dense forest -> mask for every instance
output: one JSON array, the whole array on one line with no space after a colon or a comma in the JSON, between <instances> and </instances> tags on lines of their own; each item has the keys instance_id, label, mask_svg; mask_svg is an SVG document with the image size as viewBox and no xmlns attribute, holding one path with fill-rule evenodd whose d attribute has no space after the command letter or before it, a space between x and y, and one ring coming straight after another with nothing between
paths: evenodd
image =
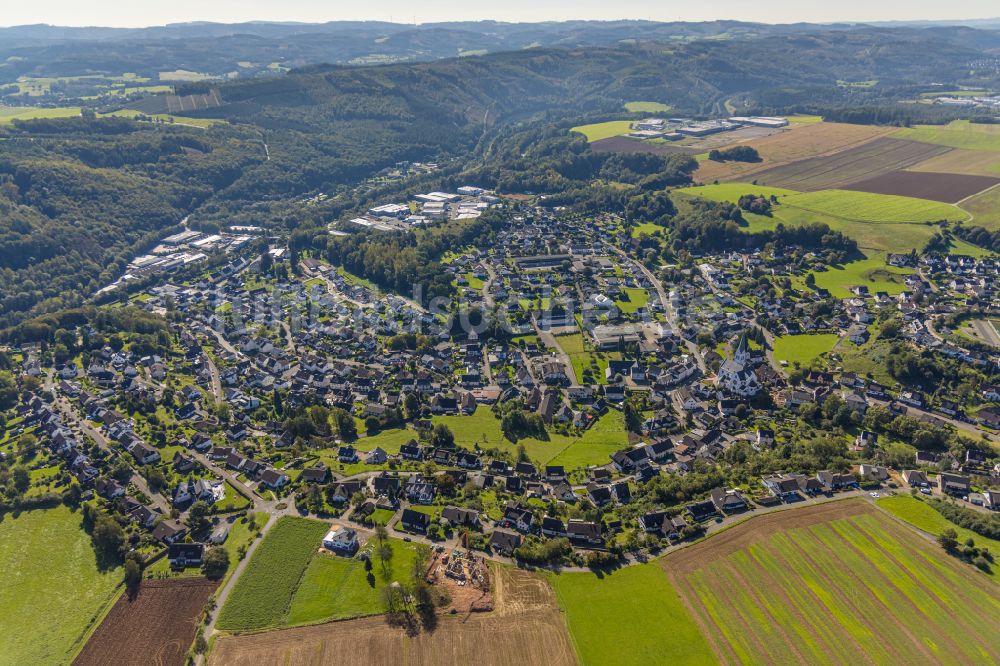
<instances>
[{"instance_id":1,"label":"dense forest","mask_svg":"<svg viewBox=\"0 0 1000 666\"><path fill-rule=\"evenodd\" d=\"M9 325L33 314L74 305L120 275L128 260L188 217L191 227L212 230L239 223L261 224L316 239L328 221L362 203L350 187L401 161L435 161L443 165L441 183L456 177L504 192L542 192L547 203L589 212L606 211L674 227L673 237L711 249L736 224L732 248L761 242L738 230L739 220L704 211L679 215L666 189L688 183L695 165L688 156L594 154L569 128L583 118L603 119L633 99L668 102L680 113L703 117L722 112L769 108L781 98L794 107L799 91L823 89L810 103L827 105L831 113L871 102L891 106L893 90L907 91L941 81L984 84L997 76L989 67L970 74L969 65L995 37L987 31L951 31L801 28L727 39L560 49L535 48L492 55L370 67L314 65L276 76L187 85L180 94L217 90L222 104L195 113L225 121L205 129L92 117L20 122L2 126L0 162L0 325ZM433 257L420 251L417 239L395 239L399 256L388 263L367 263L364 239L330 245L324 236L318 248L353 264L371 266L375 282L389 286L416 280L438 290L432 278L419 277ZM817 228L796 241L837 251L850 251L839 235ZM301 197L319 192L332 194L329 204L312 208L300 205ZM875 92L837 85L841 81L880 80ZM891 113L874 121L902 122Z\"/></svg>"}]
</instances>

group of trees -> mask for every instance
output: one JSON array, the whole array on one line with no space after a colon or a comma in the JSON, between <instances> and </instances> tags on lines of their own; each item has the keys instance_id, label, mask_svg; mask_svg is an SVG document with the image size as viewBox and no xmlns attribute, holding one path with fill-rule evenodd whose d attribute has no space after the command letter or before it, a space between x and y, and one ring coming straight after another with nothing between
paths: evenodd
<instances>
[{"instance_id":1,"label":"group of trees","mask_svg":"<svg viewBox=\"0 0 1000 666\"><path fill-rule=\"evenodd\" d=\"M723 162L728 161L751 162L758 162L762 161L758 151L751 146L747 145L739 145L726 149L714 149L709 151L708 158L713 161Z\"/></svg>"}]
</instances>

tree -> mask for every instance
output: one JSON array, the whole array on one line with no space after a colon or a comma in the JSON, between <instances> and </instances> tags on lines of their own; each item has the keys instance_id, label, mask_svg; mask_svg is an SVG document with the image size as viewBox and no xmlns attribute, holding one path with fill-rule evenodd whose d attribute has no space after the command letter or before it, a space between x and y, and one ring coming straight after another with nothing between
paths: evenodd
<instances>
[{"instance_id":1,"label":"tree","mask_svg":"<svg viewBox=\"0 0 1000 666\"><path fill-rule=\"evenodd\" d=\"M958 545L958 534L953 528L947 528L939 535L937 541L947 552L952 553L956 552Z\"/></svg>"},{"instance_id":2,"label":"tree","mask_svg":"<svg viewBox=\"0 0 1000 666\"><path fill-rule=\"evenodd\" d=\"M220 578L227 570L229 566L229 556L227 551L221 546L216 545L209 548L205 554L203 562L203 571L206 576L210 578Z\"/></svg>"},{"instance_id":3,"label":"tree","mask_svg":"<svg viewBox=\"0 0 1000 666\"><path fill-rule=\"evenodd\" d=\"M11 479L12 485L17 494L20 495L27 491L30 486L30 474L26 468L18 466L14 468L11 473Z\"/></svg>"},{"instance_id":4,"label":"tree","mask_svg":"<svg viewBox=\"0 0 1000 666\"><path fill-rule=\"evenodd\" d=\"M115 519L107 515L101 514L95 518L91 535L94 546L100 555L112 560L118 560L121 556L124 549L126 539L124 530Z\"/></svg>"},{"instance_id":5,"label":"tree","mask_svg":"<svg viewBox=\"0 0 1000 666\"><path fill-rule=\"evenodd\" d=\"M190 506L188 517L188 525L192 533L196 533L200 532L208 527L208 521L207 517L210 512L210 507L205 501L197 500Z\"/></svg>"},{"instance_id":6,"label":"tree","mask_svg":"<svg viewBox=\"0 0 1000 666\"><path fill-rule=\"evenodd\" d=\"M126 587L130 593L134 593L138 588L142 579L142 570L140 564L135 559L130 557L126 560L124 568L124 580Z\"/></svg>"},{"instance_id":7,"label":"tree","mask_svg":"<svg viewBox=\"0 0 1000 666\"><path fill-rule=\"evenodd\" d=\"M5 410L11 408L16 404L18 392L17 385L12 374L6 371L0 373L0 410Z\"/></svg>"},{"instance_id":8,"label":"tree","mask_svg":"<svg viewBox=\"0 0 1000 666\"><path fill-rule=\"evenodd\" d=\"M441 448L453 448L455 444L454 435L448 426L442 423L439 423L434 426L432 431L431 442L434 447Z\"/></svg>"}]
</instances>

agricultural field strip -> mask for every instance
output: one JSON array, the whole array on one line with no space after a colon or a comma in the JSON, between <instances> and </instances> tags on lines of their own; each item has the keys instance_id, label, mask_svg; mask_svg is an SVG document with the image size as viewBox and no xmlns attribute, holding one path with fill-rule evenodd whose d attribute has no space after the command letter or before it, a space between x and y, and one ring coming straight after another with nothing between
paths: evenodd
<instances>
[{"instance_id":1,"label":"agricultural field strip","mask_svg":"<svg viewBox=\"0 0 1000 666\"><path fill-rule=\"evenodd\" d=\"M935 156L949 152L947 147L882 137L832 155L804 159L755 173L755 180L764 184L775 185L803 191L812 191L839 187L880 174L904 169Z\"/></svg>"},{"instance_id":2,"label":"agricultural field strip","mask_svg":"<svg viewBox=\"0 0 1000 666\"><path fill-rule=\"evenodd\" d=\"M278 522L258 548L245 571L237 582L229 599L219 614L218 627L225 630L242 630L259 629L280 624L286 615L298 586L328 527L324 522L284 517Z\"/></svg>"},{"instance_id":3,"label":"agricultural field strip","mask_svg":"<svg viewBox=\"0 0 1000 666\"><path fill-rule=\"evenodd\" d=\"M847 190L892 195L913 197L952 204L957 204L964 200L997 186L1000 182L997 177L976 175L909 171L893 171L843 186Z\"/></svg>"},{"instance_id":4,"label":"agricultural field strip","mask_svg":"<svg viewBox=\"0 0 1000 666\"><path fill-rule=\"evenodd\" d=\"M882 515L862 512L826 523L800 526L769 536L767 544L751 543L745 550L727 551L733 544L722 542L722 554L706 552L709 562L686 563L697 568L686 576L670 568L671 558L665 558L664 567L687 597L689 608L722 660L746 661L748 651L755 659L782 660L773 645L776 640L796 652L799 663L808 654L808 660L826 664L825 653L835 654L838 663L885 652L884 639L889 636L892 652L912 660L931 660L943 663L997 662L996 648L980 638L1000 632L1000 623L991 619L990 609L1000 609L1000 599L975 584L978 573L928 552L929 543ZM731 628L740 627L756 635L757 642ZM744 589L746 581L764 581L751 590ZM805 618L813 633L803 631L801 619ZM774 621L785 629L774 635ZM766 590L773 600L769 602L758 590ZM877 632L870 628L872 618L876 619ZM949 590L945 596L934 591Z\"/></svg>"}]
</instances>

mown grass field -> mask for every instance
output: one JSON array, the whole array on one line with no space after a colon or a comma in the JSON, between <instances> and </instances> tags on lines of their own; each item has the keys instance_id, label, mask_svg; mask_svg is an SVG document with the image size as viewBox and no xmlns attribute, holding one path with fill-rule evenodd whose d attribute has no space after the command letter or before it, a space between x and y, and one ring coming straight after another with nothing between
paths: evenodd
<instances>
[{"instance_id":1,"label":"mown grass field","mask_svg":"<svg viewBox=\"0 0 1000 666\"><path fill-rule=\"evenodd\" d=\"M899 524L859 499L763 515L661 560L722 663L804 663L827 664L870 662L877 664L920 663L998 663L1000 646L993 638L1000 632L1000 588L977 570L947 555L923 536Z\"/></svg>"},{"instance_id":2,"label":"mown grass field","mask_svg":"<svg viewBox=\"0 0 1000 666\"><path fill-rule=\"evenodd\" d=\"M633 313L640 309L645 307L648 303L648 293L645 289L639 288L624 288L623 290L628 298L616 301L616 305L623 313Z\"/></svg>"},{"instance_id":3,"label":"mown grass field","mask_svg":"<svg viewBox=\"0 0 1000 666\"><path fill-rule=\"evenodd\" d=\"M81 112L81 107L75 107L35 108L37 107L0 107L0 124L10 123L16 120L26 120L50 118L60 118L79 117Z\"/></svg>"},{"instance_id":4,"label":"mown grass field","mask_svg":"<svg viewBox=\"0 0 1000 666\"><path fill-rule=\"evenodd\" d=\"M773 355L779 361L786 361L793 367L796 363L805 368L814 360L824 353L831 351L839 338L837 334L804 334L775 337Z\"/></svg>"},{"instance_id":5,"label":"mown grass field","mask_svg":"<svg viewBox=\"0 0 1000 666\"><path fill-rule=\"evenodd\" d=\"M909 197L842 190L824 190L799 194L782 199L782 204L814 212L828 214L846 219L867 222L910 222L963 221L967 219L969 215L956 206L939 202Z\"/></svg>"},{"instance_id":6,"label":"mown grass field","mask_svg":"<svg viewBox=\"0 0 1000 666\"><path fill-rule=\"evenodd\" d=\"M41 665L69 663L91 627L118 596L122 579L122 568L118 567L100 571L90 538L80 526L81 514L60 506L24 512L17 516L5 513L0 520L0 603L3 630L0 634L0 663Z\"/></svg>"},{"instance_id":7,"label":"mown grass field","mask_svg":"<svg viewBox=\"0 0 1000 666\"><path fill-rule=\"evenodd\" d=\"M565 618L580 661L587 665L615 664L624 666L629 664L710 663L715 661L711 649L678 595L660 568L653 563L625 568L601 577L591 573L565 573L549 576Z\"/></svg>"},{"instance_id":8,"label":"mown grass field","mask_svg":"<svg viewBox=\"0 0 1000 666\"><path fill-rule=\"evenodd\" d=\"M823 271L813 273L816 285L827 290L836 298L851 298L850 287L863 285L868 287L870 293L884 291L891 295L899 294L906 289L903 277L914 272L910 269L893 267L886 264L884 255L874 254L869 257Z\"/></svg>"},{"instance_id":9,"label":"mown grass field","mask_svg":"<svg viewBox=\"0 0 1000 666\"><path fill-rule=\"evenodd\" d=\"M893 137L967 150L1000 151L1000 128L994 125L978 124L971 123L967 120L958 120L943 126L927 125L921 125L909 128L900 128L893 133Z\"/></svg>"},{"instance_id":10,"label":"mown grass field","mask_svg":"<svg viewBox=\"0 0 1000 666\"><path fill-rule=\"evenodd\" d=\"M610 121L573 127L571 131L580 133L584 135L590 143L604 139L627 134L630 130L631 121L625 120L620 121Z\"/></svg>"},{"instance_id":11,"label":"mown grass field","mask_svg":"<svg viewBox=\"0 0 1000 666\"><path fill-rule=\"evenodd\" d=\"M629 102L624 105L626 110L633 113L649 113L651 114L667 112L672 108L670 105L658 102L646 101Z\"/></svg>"},{"instance_id":12,"label":"mown grass field","mask_svg":"<svg viewBox=\"0 0 1000 666\"><path fill-rule=\"evenodd\" d=\"M604 465L610 462L609 455L627 446L628 438L623 415L619 412L612 410L604 415L577 440L558 454L548 462L555 465L562 465L569 470L595 465Z\"/></svg>"},{"instance_id":13,"label":"mown grass field","mask_svg":"<svg viewBox=\"0 0 1000 666\"><path fill-rule=\"evenodd\" d=\"M383 570L379 557L374 557L370 580L362 560L317 553L310 562L292 599L284 624L290 626L379 614L385 611L380 596L383 587L395 581L405 585L409 582L416 555L416 545L397 539L389 539L393 553L387 569Z\"/></svg>"},{"instance_id":14,"label":"mown grass field","mask_svg":"<svg viewBox=\"0 0 1000 666\"><path fill-rule=\"evenodd\" d=\"M958 534L960 543L972 537L977 545L988 547L995 555L1000 555L1000 540L991 539L956 525L950 521L923 500L907 495L897 495L889 497L884 497L878 500L878 505L892 514L919 529L936 536L941 534L944 530L949 528L954 529Z\"/></svg>"},{"instance_id":15,"label":"mown grass field","mask_svg":"<svg viewBox=\"0 0 1000 666\"><path fill-rule=\"evenodd\" d=\"M1000 186L986 191L966 200L961 203L961 208L968 212L972 217L970 225L983 227L990 230L1000 230Z\"/></svg>"},{"instance_id":16,"label":"mown grass field","mask_svg":"<svg viewBox=\"0 0 1000 666\"><path fill-rule=\"evenodd\" d=\"M321 541L329 526L324 522L284 516L273 527L258 547L219 614L217 625L221 630L246 631L278 626L282 623L301 579L312 557L319 549Z\"/></svg>"},{"instance_id":17,"label":"mown grass field","mask_svg":"<svg viewBox=\"0 0 1000 666\"><path fill-rule=\"evenodd\" d=\"M620 352L610 352L598 353L589 348L582 333L556 336L557 343L570 358L574 369L577 384L591 383L606 384L605 374L610 359L620 359ZM591 377L590 381L585 381L583 372L587 369L591 369Z\"/></svg>"},{"instance_id":18,"label":"mown grass field","mask_svg":"<svg viewBox=\"0 0 1000 666\"><path fill-rule=\"evenodd\" d=\"M740 197L749 194L782 197L799 194L797 191L784 188L756 185L749 183L719 183L679 189L675 191L682 194L723 202L736 203Z\"/></svg>"}]
</instances>

